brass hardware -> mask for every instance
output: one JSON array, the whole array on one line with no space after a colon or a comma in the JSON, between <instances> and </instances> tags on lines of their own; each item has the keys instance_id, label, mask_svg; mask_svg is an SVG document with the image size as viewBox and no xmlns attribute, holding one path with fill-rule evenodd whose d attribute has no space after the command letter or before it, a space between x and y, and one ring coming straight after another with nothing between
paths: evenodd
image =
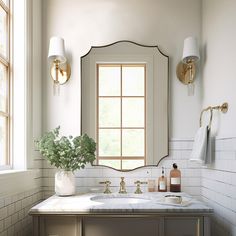
<instances>
[{"instance_id":1,"label":"brass hardware","mask_svg":"<svg viewBox=\"0 0 236 236\"><path fill-rule=\"evenodd\" d=\"M228 109L228 103L227 102L223 103L220 107L220 105L216 106L210 106L202 110L200 116L200 128L202 125L202 119L203 113L209 110L210 110L210 120L208 126L209 127L211 127L213 115L213 110L219 110L223 113L225 113L223 114L227 113Z\"/></svg>"},{"instance_id":2,"label":"brass hardware","mask_svg":"<svg viewBox=\"0 0 236 236\"><path fill-rule=\"evenodd\" d=\"M125 186L125 184L124 177L121 177L120 187L119 192L121 194L126 194L127 192Z\"/></svg>"},{"instance_id":3,"label":"brass hardware","mask_svg":"<svg viewBox=\"0 0 236 236\"><path fill-rule=\"evenodd\" d=\"M221 107L220 108L221 112L223 113L227 113L228 109L228 103L223 103Z\"/></svg>"},{"instance_id":4,"label":"brass hardware","mask_svg":"<svg viewBox=\"0 0 236 236\"><path fill-rule=\"evenodd\" d=\"M177 66L176 70L176 74L178 78L183 84L187 85L194 82L196 74L196 67L195 63L191 62L187 63L187 64L181 61L180 61Z\"/></svg>"},{"instance_id":5,"label":"brass hardware","mask_svg":"<svg viewBox=\"0 0 236 236\"><path fill-rule=\"evenodd\" d=\"M181 62L178 63L176 70L176 74L179 80L184 84L188 86L188 96L190 96L194 95L194 82L196 74L196 64L197 62L200 58L199 49L197 43L197 39L194 37L189 37L184 40L183 54Z\"/></svg>"},{"instance_id":6,"label":"brass hardware","mask_svg":"<svg viewBox=\"0 0 236 236\"><path fill-rule=\"evenodd\" d=\"M99 184L105 184L105 187L104 194L108 194L112 193L109 188L111 183L111 182L107 180L108 181L99 182Z\"/></svg>"},{"instance_id":7,"label":"brass hardware","mask_svg":"<svg viewBox=\"0 0 236 236\"><path fill-rule=\"evenodd\" d=\"M54 83L57 83L61 85L67 82L69 79L71 75L71 68L69 64L67 63L60 64L60 61L58 60L54 60L52 64L50 69L50 73L52 80L53 78Z\"/></svg>"},{"instance_id":8,"label":"brass hardware","mask_svg":"<svg viewBox=\"0 0 236 236\"><path fill-rule=\"evenodd\" d=\"M135 193L136 194L142 194L141 188L140 185L143 184L148 184L148 182L142 182L138 180L139 181L137 181L133 183L137 185L137 187Z\"/></svg>"}]
</instances>

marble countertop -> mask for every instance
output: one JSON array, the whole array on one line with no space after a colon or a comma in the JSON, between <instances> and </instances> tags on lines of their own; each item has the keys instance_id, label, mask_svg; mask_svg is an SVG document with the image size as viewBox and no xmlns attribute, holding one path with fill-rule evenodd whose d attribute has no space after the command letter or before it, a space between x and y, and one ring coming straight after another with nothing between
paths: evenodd
<instances>
[{"instance_id":1,"label":"marble countertop","mask_svg":"<svg viewBox=\"0 0 236 236\"><path fill-rule=\"evenodd\" d=\"M191 196L184 193L180 193L174 194L182 196L183 202L181 205L171 204L166 204L164 201L164 196L172 193L163 193L156 192L152 193L146 193L138 195L136 194L114 194L92 193L82 194L73 196L65 197L60 197L55 195L49 198L35 206L31 208L29 215L65 214L66 215L71 214L75 215L100 214L144 214L148 213L155 214L187 213L210 214L213 212L213 209L208 206L204 203L191 197ZM129 201L124 201L124 203L115 204L111 201L104 203L94 200L90 199L95 197L95 198L114 198L112 197L131 198L133 197L150 200L143 203L126 203Z\"/></svg>"}]
</instances>

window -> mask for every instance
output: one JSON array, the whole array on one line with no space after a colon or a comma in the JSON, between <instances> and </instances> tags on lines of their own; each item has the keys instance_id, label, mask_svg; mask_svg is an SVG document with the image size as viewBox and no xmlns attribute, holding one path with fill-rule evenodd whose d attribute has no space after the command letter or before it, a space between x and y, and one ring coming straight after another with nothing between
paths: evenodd
<instances>
[{"instance_id":1,"label":"window","mask_svg":"<svg viewBox=\"0 0 236 236\"><path fill-rule=\"evenodd\" d=\"M5 167L10 165L9 154L9 148L10 114L9 116L10 110L10 53L10 13L9 2L6 0L2 0L0 3L0 168Z\"/></svg>"},{"instance_id":2,"label":"window","mask_svg":"<svg viewBox=\"0 0 236 236\"><path fill-rule=\"evenodd\" d=\"M146 64L97 64L97 131L96 133L98 150L97 155L97 164L104 165L123 170L132 169L146 164Z\"/></svg>"}]
</instances>

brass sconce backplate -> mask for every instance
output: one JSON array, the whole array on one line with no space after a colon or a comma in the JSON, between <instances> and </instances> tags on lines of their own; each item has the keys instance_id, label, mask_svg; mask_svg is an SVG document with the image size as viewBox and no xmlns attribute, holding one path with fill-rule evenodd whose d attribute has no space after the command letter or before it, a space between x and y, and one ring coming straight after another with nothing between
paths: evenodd
<instances>
[{"instance_id":1,"label":"brass sconce backplate","mask_svg":"<svg viewBox=\"0 0 236 236\"><path fill-rule=\"evenodd\" d=\"M190 64L183 63L182 61L178 63L176 70L176 74L178 78L183 84L188 85L188 84L193 82L195 78L196 72L196 67L194 63L188 63ZM190 73L191 69L190 71L189 67L192 66L192 81L190 81Z\"/></svg>"},{"instance_id":2,"label":"brass sconce backplate","mask_svg":"<svg viewBox=\"0 0 236 236\"><path fill-rule=\"evenodd\" d=\"M60 85L61 85L67 82L69 79L71 75L71 68L69 64L68 63L64 63L59 66L58 73L58 81ZM55 70L56 70L54 65L53 63L50 69L50 73L51 77L53 80L54 81L56 81Z\"/></svg>"}]
</instances>

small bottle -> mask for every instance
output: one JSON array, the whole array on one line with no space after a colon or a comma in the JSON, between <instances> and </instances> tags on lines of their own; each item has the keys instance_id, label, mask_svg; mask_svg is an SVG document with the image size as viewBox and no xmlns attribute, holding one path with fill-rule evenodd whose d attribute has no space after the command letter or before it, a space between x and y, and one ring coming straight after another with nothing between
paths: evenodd
<instances>
[{"instance_id":1,"label":"small bottle","mask_svg":"<svg viewBox=\"0 0 236 236\"><path fill-rule=\"evenodd\" d=\"M148 182L148 192L154 192L155 190L155 180L151 179L149 179Z\"/></svg>"},{"instance_id":2,"label":"small bottle","mask_svg":"<svg viewBox=\"0 0 236 236\"><path fill-rule=\"evenodd\" d=\"M181 174L180 170L177 169L178 167L176 163L173 164L173 168L170 172L170 192L181 192Z\"/></svg>"},{"instance_id":3,"label":"small bottle","mask_svg":"<svg viewBox=\"0 0 236 236\"><path fill-rule=\"evenodd\" d=\"M162 176L158 178L158 191L161 192L167 192L167 178L165 176L164 167L162 167Z\"/></svg>"}]
</instances>

